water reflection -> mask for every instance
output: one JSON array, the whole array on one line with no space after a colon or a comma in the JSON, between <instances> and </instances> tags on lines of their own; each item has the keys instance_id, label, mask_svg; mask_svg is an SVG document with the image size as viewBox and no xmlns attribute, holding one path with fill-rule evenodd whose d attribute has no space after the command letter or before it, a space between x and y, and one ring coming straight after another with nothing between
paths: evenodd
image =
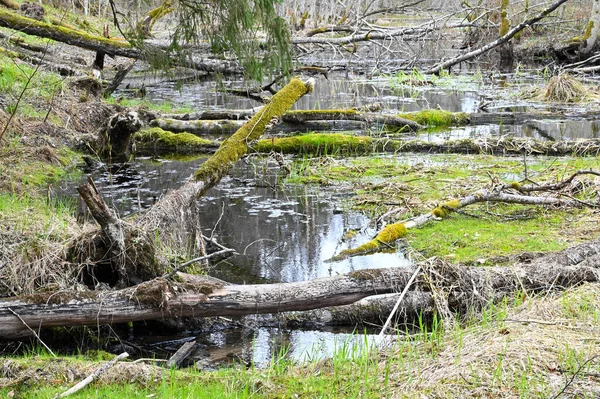
<instances>
[{"instance_id":1,"label":"water reflection","mask_svg":"<svg viewBox=\"0 0 600 399\"><path fill-rule=\"evenodd\" d=\"M370 225L370 219L359 212L341 211L346 193L303 185L282 186L277 165L256 157L249 162L240 162L226 178L201 199L201 221L206 235L213 236L225 246L236 249L240 254L217 266L210 274L235 283L245 283L265 281L290 282L335 275L366 268L404 266L410 264L401 253L382 253L331 263L324 262L341 250L369 240L377 233ZM98 167L91 175L107 202L123 216L148 208L163 194L185 182L203 160L185 161L139 158L128 164ZM347 230L357 230L358 234L351 241L343 242L342 237ZM70 186L62 195L74 195L74 186Z\"/></svg>"},{"instance_id":2,"label":"water reflection","mask_svg":"<svg viewBox=\"0 0 600 399\"><path fill-rule=\"evenodd\" d=\"M410 262L400 253L380 253L333 263L324 263L327 259L350 245L369 240L376 232L369 227L370 219L357 212L335 212L343 203L343 193L337 193L317 187L303 186L277 186L277 170L274 165L267 165L268 169L261 169L257 175L255 167L237 168L231 176L209 191L201 200L203 225L207 235L214 233L221 244L238 249L241 254L232 261L239 268L272 281L286 282L299 281L345 273L353 270L378 267L406 266ZM342 242L342 237L347 230L358 230L358 235L350 242ZM239 283L247 276L221 276ZM213 273L218 276L221 271L218 267Z\"/></svg>"},{"instance_id":3,"label":"water reflection","mask_svg":"<svg viewBox=\"0 0 600 399\"><path fill-rule=\"evenodd\" d=\"M505 136L530 138L543 141L547 140L551 141L568 140L583 138L587 139L600 138L600 120L536 120L518 124L510 125L506 124L502 125L495 124L471 126L456 127L444 132L437 132L423 133L419 134L418 138L425 140L437 142L453 139L496 137Z\"/></svg>"}]
</instances>

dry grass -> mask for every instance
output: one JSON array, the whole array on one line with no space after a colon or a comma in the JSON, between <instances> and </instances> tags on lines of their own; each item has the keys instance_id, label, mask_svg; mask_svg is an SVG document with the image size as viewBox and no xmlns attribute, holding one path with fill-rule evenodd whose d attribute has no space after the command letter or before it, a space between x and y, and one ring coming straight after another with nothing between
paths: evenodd
<instances>
[{"instance_id":1,"label":"dry grass","mask_svg":"<svg viewBox=\"0 0 600 399\"><path fill-rule=\"evenodd\" d=\"M539 99L546 102L565 103L578 103L598 98L598 93L592 89L586 86L568 73L562 73L553 77L552 77L543 91L537 95Z\"/></svg>"},{"instance_id":2,"label":"dry grass","mask_svg":"<svg viewBox=\"0 0 600 399\"><path fill-rule=\"evenodd\" d=\"M600 331L600 315L597 310L600 303L600 285L587 284L567 292L559 296L530 299L517 308L503 307L494 308L483 314L483 320L470 328L446 332L438 348L433 348L422 342L415 345L417 353L410 364L400 363L390 378L396 381L396 397L435 397L440 398L473 397L514 398L521 397L551 397L559 392L576 371L576 376L565 392L565 397L599 397L600 385L595 377L600 369L600 359L593 358L600 353L597 347L598 335ZM402 347L389 357L397 359L407 347Z\"/></svg>"},{"instance_id":3,"label":"dry grass","mask_svg":"<svg viewBox=\"0 0 600 399\"><path fill-rule=\"evenodd\" d=\"M59 202L49 202L45 199L13 194L0 196L0 297L17 295L30 294L39 289L73 289L76 285L76 278L81 266L75 265L66 261L66 249L81 232L81 228L75 222L72 209Z\"/></svg>"}]
</instances>

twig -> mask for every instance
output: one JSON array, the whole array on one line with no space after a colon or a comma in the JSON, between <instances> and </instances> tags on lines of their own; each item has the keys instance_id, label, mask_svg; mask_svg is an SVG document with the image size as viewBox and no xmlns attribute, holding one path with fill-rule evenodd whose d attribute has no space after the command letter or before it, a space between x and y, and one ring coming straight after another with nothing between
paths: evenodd
<instances>
[{"instance_id":1,"label":"twig","mask_svg":"<svg viewBox=\"0 0 600 399\"><path fill-rule=\"evenodd\" d=\"M119 355L96 370L91 374L83 380L68 390L54 398L61 398L69 396L79 391L91 383L95 379L97 378L113 366L120 360L128 357L130 355L126 352L124 352Z\"/></svg>"},{"instance_id":2,"label":"twig","mask_svg":"<svg viewBox=\"0 0 600 399\"><path fill-rule=\"evenodd\" d=\"M232 252L236 252L234 250L230 249L223 249L223 250L215 252L212 253L207 255L196 258L179 265L174 269L170 272L163 275L162 277L167 279L172 277L183 268L193 263L212 258L213 257L223 254Z\"/></svg>"},{"instance_id":3,"label":"twig","mask_svg":"<svg viewBox=\"0 0 600 399\"><path fill-rule=\"evenodd\" d=\"M33 334L38 341L45 347L52 356L56 358L57 357L49 347L44 343L36 332L21 318L22 317L10 308L6 308L21 321L25 327L29 329Z\"/></svg>"},{"instance_id":4,"label":"twig","mask_svg":"<svg viewBox=\"0 0 600 399\"><path fill-rule=\"evenodd\" d=\"M404 288L394 307L391 312L382 329L379 334L379 336L383 336L383 335L387 329L401 302L405 296L416 277L421 270L421 266L418 266L417 268Z\"/></svg>"},{"instance_id":5,"label":"twig","mask_svg":"<svg viewBox=\"0 0 600 399\"><path fill-rule=\"evenodd\" d=\"M579 367L573 374L570 380L567 381L561 390L555 395L550 399L556 399L562 395L568 387L572 384L574 380L581 371L586 365L600 356L600 355L595 355L587 360L582 364Z\"/></svg>"}]
</instances>

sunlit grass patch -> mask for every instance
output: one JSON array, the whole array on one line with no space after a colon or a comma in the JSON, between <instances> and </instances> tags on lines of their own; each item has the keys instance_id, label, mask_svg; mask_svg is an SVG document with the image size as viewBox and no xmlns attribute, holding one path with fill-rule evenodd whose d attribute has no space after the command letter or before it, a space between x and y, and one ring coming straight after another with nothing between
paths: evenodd
<instances>
[{"instance_id":1,"label":"sunlit grass patch","mask_svg":"<svg viewBox=\"0 0 600 399\"><path fill-rule=\"evenodd\" d=\"M474 207L466 210L471 214L477 214L473 216L454 214L441 222L434 222L421 229L415 229L410 231L407 239L411 246L427 256L442 256L459 262L468 261L479 261L483 263L492 258L517 253L558 251L588 238L563 235L563 231L567 230L565 224L569 224L562 211L546 211L512 205L500 205L488 208L496 216L486 215L487 207Z\"/></svg>"},{"instance_id":2,"label":"sunlit grass patch","mask_svg":"<svg viewBox=\"0 0 600 399\"><path fill-rule=\"evenodd\" d=\"M19 95L27 87L25 94L25 98L40 98L48 101L54 94L61 89L63 80L60 76L54 73L36 69L24 63L5 57L0 57L0 93L8 95L14 98ZM16 102L11 105L16 106Z\"/></svg>"}]
</instances>

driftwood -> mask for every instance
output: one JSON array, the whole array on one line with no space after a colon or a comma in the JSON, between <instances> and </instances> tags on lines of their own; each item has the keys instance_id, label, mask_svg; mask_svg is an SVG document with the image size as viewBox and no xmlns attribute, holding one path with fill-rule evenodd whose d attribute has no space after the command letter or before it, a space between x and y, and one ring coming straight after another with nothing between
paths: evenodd
<instances>
[{"instance_id":1,"label":"driftwood","mask_svg":"<svg viewBox=\"0 0 600 399\"><path fill-rule=\"evenodd\" d=\"M196 341L191 341L183 344L176 352L168 361L165 366L167 368L178 368L183 362L197 347Z\"/></svg>"},{"instance_id":2,"label":"driftwood","mask_svg":"<svg viewBox=\"0 0 600 399\"><path fill-rule=\"evenodd\" d=\"M561 182L543 185L537 184L528 185L517 182L505 184L494 182L492 189L481 189L469 195L441 204L431 211L409 219L386 226L374 239L355 248L347 249L332 257L329 261L339 261L349 257L358 256L388 248L398 240L406 236L408 230L420 227L434 220L439 220L462 208L476 203L489 202L498 202L553 207L600 207L600 203L594 204L584 202L569 195L560 193L561 190L570 186L576 177L583 175L600 176L600 172L589 170L580 170ZM536 192L543 192L544 195L537 196L531 195Z\"/></svg>"},{"instance_id":3,"label":"driftwood","mask_svg":"<svg viewBox=\"0 0 600 399\"><path fill-rule=\"evenodd\" d=\"M96 370L91 374L83 380L68 390L58 396L59 398L63 398L71 395L76 393L88 385L103 374L110 368L114 366L118 361L128 357L130 355L126 352L119 355L108 362Z\"/></svg>"},{"instance_id":4,"label":"driftwood","mask_svg":"<svg viewBox=\"0 0 600 399\"><path fill-rule=\"evenodd\" d=\"M411 268L361 270L338 276L293 283L253 285L227 285L216 279L180 274L185 283L173 283L160 278L118 291L96 292L50 292L16 298L0 299L0 339L16 339L30 336L31 332L14 313L28 324L40 328L58 326L99 325L144 320L187 317L227 316L272 313L313 309L348 304L372 295L397 292L405 287L415 270ZM471 267L450 265L438 260L432 260L420 264L423 270L410 290L420 292L444 292L448 298L445 304L451 310L465 314L493 301L497 301L518 290L538 292L550 289L561 289L586 282L597 282L600 277L600 240L590 242L532 259L525 258L508 267ZM431 306L430 297L423 296L427 303L420 307Z\"/></svg>"}]
</instances>

